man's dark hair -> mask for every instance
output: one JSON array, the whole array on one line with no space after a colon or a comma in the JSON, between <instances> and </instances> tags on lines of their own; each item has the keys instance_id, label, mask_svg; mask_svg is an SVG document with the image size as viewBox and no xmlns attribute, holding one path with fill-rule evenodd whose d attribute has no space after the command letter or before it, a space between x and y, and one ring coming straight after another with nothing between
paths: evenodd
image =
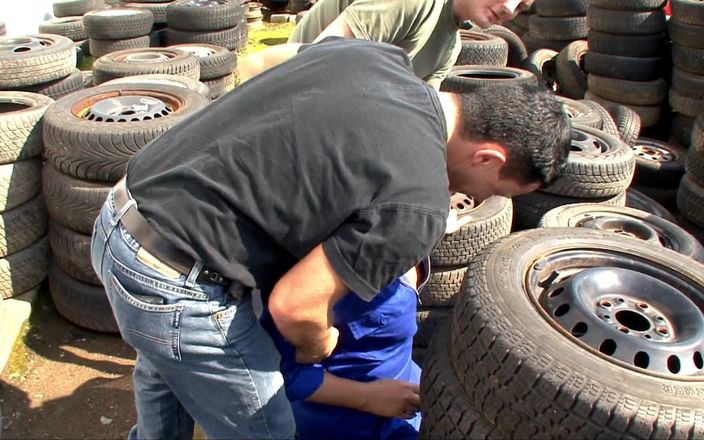
<instances>
[{"instance_id":1,"label":"man's dark hair","mask_svg":"<svg viewBox=\"0 0 704 440\"><path fill-rule=\"evenodd\" d=\"M567 113L563 110L562 105L550 92L532 85L488 85L464 94L458 94L462 119L460 133L463 138L475 141L493 141L505 147L508 152L508 160L501 170L502 177L511 177L525 183L540 181L546 187L559 177L565 166L571 143L571 126Z\"/></svg>"}]
</instances>

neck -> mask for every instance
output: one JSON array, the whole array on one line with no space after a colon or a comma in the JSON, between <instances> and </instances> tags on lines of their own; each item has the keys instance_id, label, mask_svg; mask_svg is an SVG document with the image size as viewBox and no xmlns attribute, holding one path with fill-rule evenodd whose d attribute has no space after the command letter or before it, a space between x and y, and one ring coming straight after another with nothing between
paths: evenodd
<instances>
[{"instance_id":1,"label":"neck","mask_svg":"<svg viewBox=\"0 0 704 440\"><path fill-rule=\"evenodd\" d=\"M456 96L454 94L445 92L439 92L438 94L442 109L445 117L447 129L447 142L451 139L455 133L455 130L459 130L459 120L460 114L459 103Z\"/></svg>"}]
</instances>

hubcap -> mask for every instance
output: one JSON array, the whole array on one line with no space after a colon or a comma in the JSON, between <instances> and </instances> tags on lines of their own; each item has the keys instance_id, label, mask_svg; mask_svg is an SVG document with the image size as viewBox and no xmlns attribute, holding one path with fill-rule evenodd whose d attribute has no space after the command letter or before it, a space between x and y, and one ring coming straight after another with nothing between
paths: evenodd
<instances>
[{"instance_id":1,"label":"hubcap","mask_svg":"<svg viewBox=\"0 0 704 440\"><path fill-rule=\"evenodd\" d=\"M601 139L593 135L577 129L572 129L572 139L570 151L572 152L576 152L588 155L598 155L606 152L609 148L607 144Z\"/></svg>"},{"instance_id":2,"label":"hubcap","mask_svg":"<svg viewBox=\"0 0 704 440\"><path fill-rule=\"evenodd\" d=\"M191 1L185 4L186 5L190 7L214 7L228 3L227 2L227 0L191 0Z\"/></svg>"},{"instance_id":3,"label":"hubcap","mask_svg":"<svg viewBox=\"0 0 704 440\"><path fill-rule=\"evenodd\" d=\"M48 42L43 40L31 37L22 37L16 38L0 39L0 52L5 52L20 53L43 48L49 46Z\"/></svg>"},{"instance_id":4,"label":"hubcap","mask_svg":"<svg viewBox=\"0 0 704 440\"><path fill-rule=\"evenodd\" d=\"M129 63L152 63L165 62L171 59L167 54L160 52L151 52L147 53L142 53L130 54L126 56L122 59L122 62Z\"/></svg>"},{"instance_id":5,"label":"hubcap","mask_svg":"<svg viewBox=\"0 0 704 440\"><path fill-rule=\"evenodd\" d=\"M153 97L140 95L130 95L100 100L90 107L87 112L83 117L88 120L99 122L130 122L150 120L166 116L173 113L173 109L161 100Z\"/></svg>"}]
</instances>

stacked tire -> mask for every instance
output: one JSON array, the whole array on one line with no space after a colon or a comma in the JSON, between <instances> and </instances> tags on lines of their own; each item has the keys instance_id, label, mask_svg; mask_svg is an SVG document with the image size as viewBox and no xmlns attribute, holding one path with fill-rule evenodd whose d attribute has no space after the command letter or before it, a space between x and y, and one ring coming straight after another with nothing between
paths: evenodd
<instances>
[{"instance_id":1,"label":"stacked tire","mask_svg":"<svg viewBox=\"0 0 704 440\"><path fill-rule=\"evenodd\" d=\"M262 3L250 1L245 5L246 11L244 14L246 21L246 26L248 30L254 30L262 28L264 26L262 8Z\"/></svg>"},{"instance_id":2,"label":"stacked tire","mask_svg":"<svg viewBox=\"0 0 704 440\"><path fill-rule=\"evenodd\" d=\"M198 59L200 68L199 79L208 87L210 99L216 99L234 88L234 73L237 63L237 55L223 47L206 44L185 44L170 46L170 48L185 51L192 54Z\"/></svg>"},{"instance_id":3,"label":"stacked tire","mask_svg":"<svg viewBox=\"0 0 704 440\"><path fill-rule=\"evenodd\" d=\"M537 6L535 1L527 10L523 10L516 15L513 19L503 24L506 27L518 35L521 36L527 35L529 29L531 16L535 14Z\"/></svg>"},{"instance_id":4,"label":"stacked tire","mask_svg":"<svg viewBox=\"0 0 704 440\"><path fill-rule=\"evenodd\" d=\"M229 50L243 49L247 43L247 29L243 6L236 0L176 0L167 6L167 22L166 39L168 45L199 43L211 44L227 48Z\"/></svg>"},{"instance_id":5,"label":"stacked tire","mask_svg":"<svg viewBox=\"0 0 704 440\"><path fill-rule=\"evenodd\" d=\"M51 34L33 34L19 37L0 37L0 47L4 48L0 56L0 90L26 91L45 95L55 99L83 88L84 80L81 73L76 67L76 51L72 40L63 36Z\"/></svg>"},{"instance_id":6,"label":"stacked tire","mask_svg":"<svg viewBox=\"0 0 704 440\"><path fill-rule=\"evenodd\" d=\"M125 173L127 161L141 148L176 124L204 107L209 101L205 96L184 87L160 84L110 84L83 90L59 99L46 112L43 126L46 162L44 166L43 193L50 219L49 236L54 257L49 270L49 284L52 297L59 313L75 324L97 331L116 332L117 328L103 288L93 270L90 258L90 240L94 221L110 189Z\"/></svg>"},{"instance_id":7,"label":"stacked tire","mask_svg":"<svg viewBox=\"0 0 704 440\"><path fill-rule=\"evenodd\" d=\"M96 58L114 52L127 49L146 48L150 46L150 33L154 24L154 17L151 11L143 9L119 7L111 7L91 11L84 15L83 20L84 27L89 39L90 52Z\"/></svg>"},{"instance_id":8,"label":"stacked tire","mask_svg":"<svg viewBox=\"0 0 704 440\"><path fill-rule=\"evenodd\" d=\"M685 158L687 154L685 149L674 143L646 137L640 137L632 147L636 158L636 169L633 184L634 188L655 200L669 209L674 211L676 206L676 197L680 182L685 172Z\"/></svg>"},{"instance_id":9,"label":"stacked tire","mask_svg":"<svg viewBox=\"0 0 704 440\"><path fill-rule=\"evenodd\" d=\"M455 300L468 266L475 255L488 244L510 233L512 221L512 203L510 198L495 196L477 204L469 197L460 193L454 193L451 198L451 208L456 212L459 221L468 216L471 220L456 231L446 234L430 256L431 272L429 280L419 292L420 304L417 314L418 330L414 339L414 352L417 360L421 360L423 351L427 347L436 328L449 319Z\"/></svg>"},{"instance_id":10,"label":"stacked tire","mask_svg":"<svg viewBox=\"0 0 704 440\"><path fill-rule=\"evenodd\" d=\"M6 298L19 295L36 287L46 278L49 247L47 236L47 214L45 205L40 195L42 161L41 156L43 148L41 131L43 114L54 101L47 96L26 92L0 91L0 296ZM3 71L0 67L0 89L4 78Z\"/></svg>"},{"instance_id":11,"label":"stacked tire","mask_svg":"<svg viewBox=\"0 0 704 440\"><path fill-rule=\"evenodd\" d=\"M487 32L471 30L460 30L461 49L457 59L454 65L480 65L497 66L502 67L507 65L509 49L508 44L504 39L499 36Z\"/></svg>"},{"instance_id":12,"label":"stacked tire","mask_svg":"<svg viewBox=\"0 0 704 440\"><path fill-rule=\"evenodd\" d=\"M104 55L93 63L93 80L96 85L113 79L139 75L156 74L179 75L198 80L200 76L200 65L198 59L191 53L175 49L163 48L146 48L142 49L127 49Z\"/></svg>"},{"instance_id":13,"label":"stacked tire","mask_svg":"<svg viewBox=\"0 0 704 440\"><path fill-rule=\"evenodd\" d=\"M74 43L79 54L79 58L78 63L80 63L80 57L85 56L90 54L87 39L87 35L83 26L82 16L74 16L70 17L55 17L45 21L39 25L38 32L42 33L60 35L71 39Z\"/></svg>"},{"instance_id":14,"label":"stacked tire","mask_svg":"<svg viewBox=\"0 0 704 440\"><path fill-rule=\"evenodd\" d=\"M604 0L590 0L587 15L589 29L588 42L590 51L586 54L585 65L588 74L588 91L585 97L598 102L608 108L616 104L626 105L640 115L642 127L650 127L656 125L660 119L663 104L667 95L667 83L661 74L661 65L664 56L666 23L663 0L632 0L626 1Z\"/></svg>"},{"instance_id":15,"label":"stacked tire","mask_svg":"<svg viewBox=\"0 0 704 440\"><path fill-rule=\"evenodd\" d=\"M573 123L572 136L572 147L567 160L567 166L562 176L556 182L544 189L527 194L514 197L514 225L516 229L528 229L537 227L543 215L555 207L573 203L603 203L623 206L625 202L625 192L632 180L635 167L635 159L631 147L616 137L594 128Z\"/></svg>"},{"instance_id":16,"label":"stacked tire","mask_svg":"<svg viewBox=\"0 0 704 440\"><path fill-rule=\"evenodd\" d=\"M672 128L674 138L679 141L687 148L694 118L698 115L704 113L704 3L700 1L688 0L671 0L672 13L668 26L672 43L672 60L674 65L672 73L672 84L669 94L669 101L672 108L677 113Z\"/></svg>"},{"instance_id":17,"label":"stacked tire","mask_svg":"<svg viewBox=\"0 0 704 440\"><path fill-rule=\"evenodd\" d=\"M586 38L587 34L587 23L586 14L587 6L585 0L535 0L536 13L530 17L528 33L523 35L523 39L529 52L544 48L559 51L573 41Z\"/></svg>"},{"instance_id":18,"label":"stacked tire","mask_svg":"<svg viewBox=\"0 0 704 440\"><path fill-rule=\"evenodd\" d=\"M683 226L700 239L704 239L704 114L700 114L693 123L691 142L690 148L687 153L686 162L686 173L680 184L677 194L677 206L682 217L682 222Z\"/></svg>"},{"instance_id":19,"label":"stacked tire","mask_svg":"<svg viewBox=\"0 0 704 440\"><path fill-rule=\"evenodd\" d=\"M162 47L166 45L166 13L168 5L173 1L171 0L125 0L117 4L121 7L132 8L136 8L150 11L154 18L154 25L149 35L150 39L149 47Z\"/></svg>"}]
</instances>

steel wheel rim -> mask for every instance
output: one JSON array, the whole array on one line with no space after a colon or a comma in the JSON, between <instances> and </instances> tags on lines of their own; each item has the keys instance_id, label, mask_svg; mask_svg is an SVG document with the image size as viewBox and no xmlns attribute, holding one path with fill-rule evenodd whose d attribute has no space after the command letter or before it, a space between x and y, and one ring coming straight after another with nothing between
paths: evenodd
<instances>
[{"instance_id":1,"label":"steel wheel rim","mask_svg":"<svg viewBox=\"0 0 704 440\"><path fill-rule=\"evenodd\" d=\"M615 251L584 249L560 250L543 256L525 271L526 292L544 319L561 334L577 345L610 362L640 373L661 377L691 378L704 376L704 313L700 290L664 268Z\"/></svg>"},{"instance_id":2,"label":"steel wheel rim","mask_svg":"<svg viewBox=\"0 0 704 440\"><path fill-rule=\"evenodd\" d=\"M137 122L153 120L168 116L181 110L185 104L177 97L169 94L148 90L120 90L112 92L108 92L90 96L77 101L72 105L71 112L75 117L93 122L103 123L124 122Z\"/></svg>"},{"instance_id":3,"label":"steel wheel rim","mask_svg":"<svg viewBox=\"0 0 704 440\"><path fill-rule=\"evenodd\" d=\"M570 154L574 153L589 156L595 156L600 155L610 150L611 148L609 144L599 137L578 128L572 128L572 138L570 150Z\"/></svg>"},{"instance_id":4,"label":"steel wheel rim","mask_svg":"<svg viewBox=\"0 0 704 440\"><path fill-rule=\"evenodd\" d=\"M657 162L672 162L676 160L676 155L671 151L663 147L660 143L643 139L638 139L632 148L635 156L642 159Z\"/></svg>"},{"instance_id":5,"label":"steel wheel rim","mask_svg":"<svg viewBox=\"0 0 704 440\"><path fill-rule=\"evenodd\" d=\"M15 53L22 53L44 48L51 45L51 42L47 40L33 37L20 37L16 38L10 38L0 39L0 53L4 52Z\"/></svg>"}]
</instances>

